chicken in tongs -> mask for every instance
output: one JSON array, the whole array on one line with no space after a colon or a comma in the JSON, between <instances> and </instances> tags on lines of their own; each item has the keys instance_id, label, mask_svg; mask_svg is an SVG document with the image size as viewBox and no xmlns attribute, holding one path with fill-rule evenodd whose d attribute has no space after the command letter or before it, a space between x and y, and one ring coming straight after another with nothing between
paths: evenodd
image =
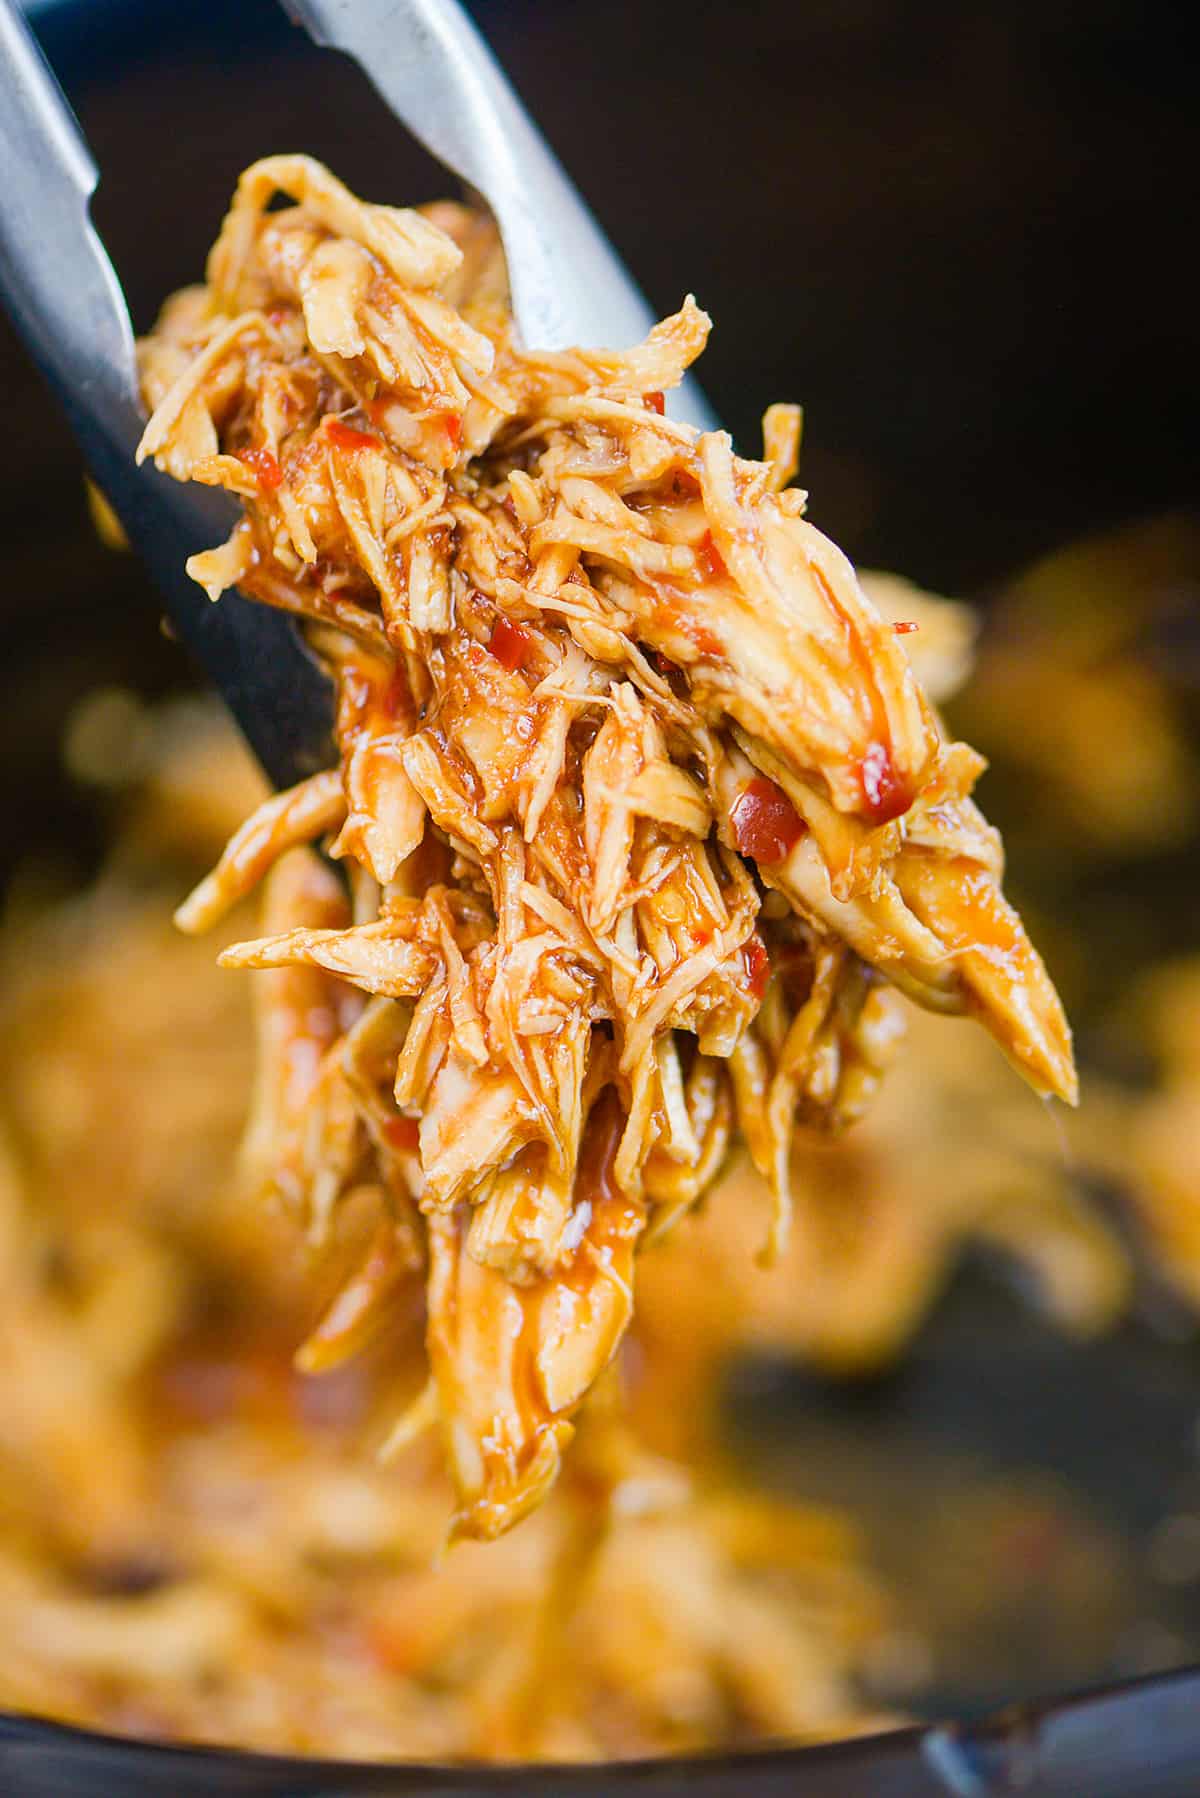
<instances>
[{"instance_id":1,"label":"chicken in tongs","mask_svg":"<svg viewBox=\"0 0 1200 1798\"><path fill-rule=\"evenodd\" d=\"M297 615L337 684L340 764L265 803L178 914L185 930L206 928L267 872L267 935L225 952L225 965L259 970L261 1064L245 1154L259 1186L288 1199L322 1240L346 1194L370 1189L380 1221L363 1260L300 1353L305 1367L329 1367L387 1325L404 1287L426 1280L431 1383L396 1428L396 1444L440 1421L460 1497L459 1532L492 1536L518 1520L553 1481L579 1405L629 1325L637 1251L702 1195L738 1131L775 1195L770 1250L787 1233L793 1132L840 1128L865 1108L903 1030L895 988L933 1010L976 1015L1037 1091L1075 1099L1070 1034L1052 984L1001 888L1002 846L969 797L982 760L945 735L914 674L904 640L865 597L846 558L806 520L795 475L799 413L771 407L761 462L670 418L665 398L704 347L710 321L690 298L634 349L542 354L514 343L494 241L484 223L455 206L420 213L361 203L316 162L290 155L262 160L243 175L201 287L174 296L140 353L151 417L140 452L177 477L226 486L244 502L231 539L190 564L214 600L228 585Z\"/></svg>"}]
</instances>

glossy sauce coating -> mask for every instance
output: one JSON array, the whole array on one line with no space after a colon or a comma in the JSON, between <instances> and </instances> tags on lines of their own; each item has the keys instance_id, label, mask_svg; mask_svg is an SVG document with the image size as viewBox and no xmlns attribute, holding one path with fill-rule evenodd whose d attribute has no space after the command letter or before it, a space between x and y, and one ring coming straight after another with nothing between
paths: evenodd
<instances>
[{"instance_id":1,"label":"glossy sauce coating","mask_svg":"<svg viewBox=\"0 0 1200 1798\"><path fill-rule=\"evenodd\" d=\"M759 775L748 783L733 806L730 821L738 852L766 866L783 861L804 832L803 820L779 785Z\"/></svg>"}]
</instances>

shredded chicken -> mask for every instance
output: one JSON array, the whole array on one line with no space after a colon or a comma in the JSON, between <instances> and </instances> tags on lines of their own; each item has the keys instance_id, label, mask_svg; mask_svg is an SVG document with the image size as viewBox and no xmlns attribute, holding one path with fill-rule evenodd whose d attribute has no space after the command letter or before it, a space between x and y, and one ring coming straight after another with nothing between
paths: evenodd
<instances>
[{"instance_id":1,"label":"shredded chicken","mask_svg":"<svg viewBox=\"0 0 1200 1798\"><path fill-rule=\"evenodd\" d=\"M340 766L265 802L178 914L185 930L211 925L268 870L270 934L224 951L225 965L262 970L259 1079L249 1147L263 1187L299 1207L319 1244L347 1194L376 1192L384 1229L304 1355L328 1367L386 1321L400 1282L426 1272L431 1385L400 1437L438 1418L459 1497L457 1534L498 1535L536 1504L555 1477L575 1412L629 1325L637 1250L701 1196L737 1130L773 1194L772 1252L786 1242L796 1130L835 1131L864 1111L898 1042L897 988L931 1010L976 1016L1036 1090L1075 1101L1071 1039L1054 987L1001 888L1002 845L970 799L983 759L945 734L896 629L865 594L845 556L807 521L793 475L799 414L771 408L762 462L737 457L725 432L698 433L668 416L664 399L704 348L710 321L691 298L633 349L542 354L514 343L495 246L468 213L442 206L431 216L361 202L310 158L286 155L246 170L209 262L207 285L174 296L139 353L150 418L140 451L174 476L227 487L244 505L230 540L188 564L214 600L228 585L298 616L337 686ZM300 845L318 839L347 875L343 889Z\"/></svg>"}]
</instances>

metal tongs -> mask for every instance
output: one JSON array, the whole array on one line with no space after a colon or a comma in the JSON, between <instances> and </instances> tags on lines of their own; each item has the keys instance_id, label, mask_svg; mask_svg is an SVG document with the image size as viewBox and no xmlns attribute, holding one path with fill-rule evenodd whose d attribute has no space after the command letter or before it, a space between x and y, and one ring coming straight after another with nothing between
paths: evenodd
<instances>
[{"instance_id":1,"label":"metal tongs","mask_svg":"<svg viewBox=\"0 0 1200 1798\"><path fill-rule=\"evenodd\" d=\"M230 592L214 606L184 572L187 556L222 540L230 527L233 506L224 494L176 483L133 458L145 421L139 399L131 322L120 284L89 214L99 174L73 113L14 0L0 0L0 291L26 346L63 404L92 475L161 589L170 622L219 690L273 783L285 787L332 760L330 686L305 648L292 620ZM531 347L628 346L644 335L653 320L647 305L457 0L282 0L286 11L319 45L344 51L358 62L399 121L493 212L503 236L518 334ZM678 395L675 412L706 428L714 422L697 388L688 385Z\"/></svg>"}]
</instances>

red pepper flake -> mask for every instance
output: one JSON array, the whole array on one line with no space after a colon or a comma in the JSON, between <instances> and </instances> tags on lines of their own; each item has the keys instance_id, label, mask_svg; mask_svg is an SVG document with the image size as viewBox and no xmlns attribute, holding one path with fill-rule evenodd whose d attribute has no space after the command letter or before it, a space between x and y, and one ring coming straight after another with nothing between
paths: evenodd
<instances>
[{"instance_id":1,"label":"red pepper flake","mask_svg":"<svg viewBox=\"0 0 1200 1798\"><path fill-rule=\"evenodd\" d=\"M278 460L270 450L265 448L248 448L238 452L238 459L252 471L261 490L265 492L273 492L278 489L284 478L282 468Z\"/></svg>"},{"instance_id":2,"label":"red pepper flake","mask_svg":"<svg viewBox=\"0 0 1200 1798\"><path fill-rule=\"evenodd\" d=\"M643 404L644 408L661 416L665 415L665 394L659 390L654 390L643 394Z\"/></svg>"},{"instance_id":3,"label":"red pepper flake","mask_svg":"<svg viewBox=\"0 0 1200 1798\"><path fill-rule=\"evenodd\" d=\"M883 743L873 742L869 747L860 766L860 778L866 810L874 823L882 825L898 817L910 808L914 796L911 782L897 775L888 748Z\"/></svg>"},{"instance_id":4,"label":"red pepper flake","mask_svg":"<svg viewBox=\"0 0 1200 1798\"><path fill-rule=\"evenodd\" d=\"M737 849L743 855L767 865L783 860L803 834L803 822L789 798L777 784L759 775L751 780L735 802L731 812L730 821Z\"/></svg>"},{"instance_id":5,"label":"red pepper flake","mask_svg":"<svg viewBox=\"0 0 1200 1798\"><path fill-rule=\"evenodd\" d=\"M699 543L697 552L701 565L709 579L716 580L724 578L727 572L726 565L710 531L706 530Z\"/></svg>"},{"instance_id":6,"label":"red pepper flake","mask_svg":"<svg viewBox=\"0 0 1200 1798\"><path fill-rule=\"evenodd\" d=\"M770 957L761 938L755 931L742 946L741 952L751 993L759 1002L763 998L771 975Z\"/></svg>"},{"instance_id":7,"label":"red pepper flake","mask_svg":"<svg viewBox=\"0 0 1200 1798\"><path fill-rule=\"evenodd\" d=\"M419 1129L417 1121L409 1117L401 1116L384 1124L384 1135L391 1146L402 1152L413 1152L417 1150L419 1142Z\"/></svg>"},{"instance_id":8,"label":"red pepper flake","mask_svg":"<svg viewBox=\"0 0 1200 1798\"><path fill-rule=\"evenodd\" d=\"M348 425L337 419L326 419L325 430L329 441L339 448L349 451L379 448L379 439L369 433Z\"/></svg>"},{"instance_id":9,"label":"red pepper flake","mask_svg":"<svg viewBox=\"0 0 1200 1798\"><path fill-rule=\"evenodd\" d=\"M915 621L907 620L909 621L894 621L892 625L892 629L895 634L900 635L910 634L919 630L919 624Z\"/></svg>"},{"instance_id":10,"label":"red pepper flake","mask_svg":"<svg viewBox=\"0 0 1200 1798\"><path fill-rule=\"evenodd\" d=\"M670 679L681 672L679 666L659 651L652 649L646 652L649 663L664 679Z\"/></svg>"},{"instance_id":11,"label":"red pepper flake","mask_svg":"<svg viewBox=\"0 0 1200 1798\"><path fill-rule=\"evenodd\" d=\"M719 657L723 650L722 640L706 625L696 618L681 618L679 622L679 627L692 643L700 654L713 658Z\"/></svg>"},{"instance_id":12,"label":"red pepper flake","mask_svg":"<svg viewBox=\"0 0 1200 1798\"><path fill-rule=\"evenodd\" d=\"M441 414L441 422L451 447L457 450L461 443L462 437L462 419L461 414L452 411Z\"/></svg>"},{"instance_id":13,"label":"red pepper flake","mask_svg":"<svg viewBox=\"0 0 1200 1798\"><path fill-rule=\"evenodd\" d=\"M500 614L496 619L487 646L492 654L507 670L514 671L525 665L533 646L533 638L525 628Z\"/></svg>"}]
</instances>

